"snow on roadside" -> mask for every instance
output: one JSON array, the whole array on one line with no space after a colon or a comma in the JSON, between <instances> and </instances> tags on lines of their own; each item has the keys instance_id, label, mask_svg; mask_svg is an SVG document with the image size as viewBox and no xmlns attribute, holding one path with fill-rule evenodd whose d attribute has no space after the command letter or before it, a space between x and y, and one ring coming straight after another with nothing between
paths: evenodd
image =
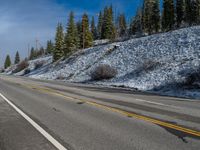
<instances>
[{"instance_id":1,"label":"snow on roadside","mask_svg":"<svg viewBox=\"0 0 200 150\"><path fill-rule=\"evenodd\" d=\"M13 65L5 70L4 74L11 75L11 74L15 75L20 76L24 75L25 71L25 70L29 69L27 70L30 70L31 73L29 75L32 73L34 73L38 72L38 68L36 71L35 67L37 63L41 63L42 64L41 67L42 68L47 65L52 63L52 56L42 56L44 57L36 58L38 59L28 61L28 67L24 69L19 72L13 74L13 72L17 67L18 64Z\"/></svg>"},{"instance_id":2,"label":"snow on roadside","mask_svg":"<svg viewBox=\"0 0 200 150\"><path fill-rule=\"evenodd\" d=\"M199 69L200 65L200 25L195 27L187 28L174 31L130 40L123 42L119 42L105 45L101 45L79 51L69 58L56 64L49 64L43 68L43 70L32 72L29 76L33 78L54 80L56 79L60 79L72 82L85 82L90 81L90 72L96 67L101 64L108 64L117 69L118 73L116 77L110 80L106 80L92 83L98 84L120 86L135 88L142 90L155 90L170 95L175 95L175 93L180 96L200 97L198 89L193 92L191 90L185 91L181 91L179 95L174 91L177 89L160 90L164 87L168 87L172 84L180 83L185 81L187 74Z\"/></svg>"},{"instance_id":3,"label":"snow on roadside","mask_svg":"<svg viewBox=\"0 0 200 150\"><path fill-rule=\"evenodd\" d=\"M109 42L109 40L107 39L104 39L100 40L96 40L93 42L94 46L103 45L104 44L108 44Z\"/></svg>"}]
</instances>

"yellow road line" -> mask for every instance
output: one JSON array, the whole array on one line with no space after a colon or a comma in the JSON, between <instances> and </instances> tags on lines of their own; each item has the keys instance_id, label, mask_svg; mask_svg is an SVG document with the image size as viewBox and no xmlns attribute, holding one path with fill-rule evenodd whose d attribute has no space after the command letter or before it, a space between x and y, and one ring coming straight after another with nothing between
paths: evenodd
<instances>
[{"instance_id":1,"label":"yellow road line","mask_svg":"<svg viewBox=\"0 0 200 150\"><path fill-rule=\"evenodd\" d=\"M195 130L184 127L177 125L175 125L171 123L169 123L152 118L141 115L140 115L130 112L116 108L115 108L101 104L94 102L86 100L76 98L68 96L67 96L63 94L58 91L48 88L38 87L30 85L24 85L29 88L37 90L41 92L62 97L68 100L74 101L74 100L89 104L90 105L112 111L113 112L119 113L119 114L132 117L137 119L152 123L165 127L177 130L185 133L190 134L194 136L200 137L200 131L195 131Z\"/></svg>"}]
</instances>

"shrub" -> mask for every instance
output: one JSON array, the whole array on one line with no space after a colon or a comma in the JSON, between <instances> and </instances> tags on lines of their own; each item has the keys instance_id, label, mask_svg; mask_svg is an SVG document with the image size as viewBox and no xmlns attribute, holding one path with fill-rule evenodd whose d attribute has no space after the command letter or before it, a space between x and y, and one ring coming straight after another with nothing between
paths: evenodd
<instances>
[{"instance_id":1,"label":"shrub","mask_svg":"<svg viewBox=\"0 0 200 150\"><path fill-rule=\"evenodd\" d=\"M200 81L200 72L198 71L199 72L194 72L188 75L185 80L184 85L187 86L200 86L198 84Z\"/></svg>"},{"instance_id":2,"label":"shrub","mask_svg":"<svg viewBox=\"0 0 200 150\"><path fill-rule=\"evenodd\" d=\"M4 69L0 69L0 73L4 73L6 71Z\"/></svg>"},{"instance_id":3,"label":"shrub","mask_svg":"<svg viewBox=\"0 0 200 150\"><path fill-rule=\"evenodd\" d=\"M38 62L35 62L34 65L35 67L34 68L35 70L43 66L44 64L44 62L42 61Z\"/></svg>"},{"instance_id":4,"label":"shrub","mask_svg":"<svg viewBox=\"0 0 200 150\"><path fill-rule=\"evenodd\" d=\"M58 75L56 79L59 80L64 80L66 78L64 76L60 74L61 75Z\"/></svg>"},{"instance_id":5,"label":"shrub","mask_svg":"<svg viewBox=\"0 0 200 150\"><path fill-rule=\"evenodd\" d=\"M110 66L111 65L106 64L102 64L100 65L94 69L91 73L91 79L93 80L97 80L110 79L116 76L117 74L117 70Z\"/></svg>"},{"instance_id":6,"label":"shrub","mask_svg":"<svg viewBox=\"0 0 200 150\"><path fill-rule=\"evenodd\" d=\"M66 80L68 80L72 77L73 77L74 74L72 72L71 75L70 73L68 77L66 77Z\"/></svg>"},{"instance_id":7,"label":"shrub","mask_svg":"<svg viewBox=\"0 0 200 150\"><path fill-rule=\"evenodd\" d=\"M156 67L160 65L160 62L151 60L149 60L145 61L142 65L142 70L146 72L154 70Z\"/></svg>"},{"instance_id":8,"label":"shrub","mask_svg":"<svg viewBox=\"0 0 200 150\"><path fill-rule=\"evenodd\" d=\"M24 75L31 73L29 72L31 72L29 68L27 68L26 70L25 68Z\"/></svg>"},{"instance_id":9,"label":"shrub","mask_svg":"<svg viewBox=\"0 0 200 150\"><path fill-rule=\"evenodd\" d=\"M20 72L21 71L28 67L28 65L29 65L27 61L23 60L25 61L20 62L17 66L15 70L12 72L15 73Z\"/></svg>"}]
</instances>

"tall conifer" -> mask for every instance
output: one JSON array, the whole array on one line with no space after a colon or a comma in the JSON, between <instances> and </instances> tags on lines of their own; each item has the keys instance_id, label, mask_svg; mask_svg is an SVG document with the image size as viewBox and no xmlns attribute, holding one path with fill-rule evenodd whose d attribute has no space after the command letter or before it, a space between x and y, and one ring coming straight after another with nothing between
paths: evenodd
<instances>
[{"instance_id":1,"label":"tall conifer","mask_svg":"<svg viewBox=\"0 0 200 150\"><path fill-rule=\"evenodd\" d=\"M117 22L118 32L119 36L122 37L126 35L127 31L127 26L125 14L120 14L118 17L118 24Z\"/></svg>"},{"instance_id":2,"label":"tall conifer","mask_svg":"<svg viewBox=\"0 0 200 150\"><path fill-rule=\"evenodd\" d=\"M115 39L116 33L114 24L113 19L113 10L111 5L109 8L107 7L104 8L103 21L101 35L102 39Z\"/></svg>"},{"instance_id":3,"label":"tall conifer","mask_svg":"<svg viewBox=\"0 0 200 150\"><path fill-rule=\"evenodd\" d=\"M82 17L82 24L81 39L81 44L82 48L87 48L92 46L93 45L93 41L92 34L89 29L89 22L88 15L85 13Z\"/></svg>"},{"instance_id":4,"label":"tall conifer","mask_svg":"<svg viewBox=\"0 0 200 150\"><path fill-rule=\"evenodd\" d=\"M102 30L103 18L101 10L98 16L98 22L97 27L98 39L99 39L103 38L101 37L102 33Z\"/></svg>"},{"instance_id":5,"label":"tall conifer","mask_svg":"<svg viewBox=\"0 0 200 150\"><path fill-rule=\"evenodd\" d=\"M64 37L63 28L61 23L58 23L56 31L55 43L55 47L53 53L53 60L56 61L59 59L64 56L63 46L64 44Z\"/></svg>"},{"instance_id":6,"label":"tall conifer","mask_svg":"<svg viewBox=\"0 0 200 150\"><path fill-rule=\"evenodd\" d=\"M54 49L54 46L51 40L49 40L48 42L47 40L46 53L47 54L52 54Z\"/></svg>"},{"instance_id":7,"label":"tall conifer","mask_svg":"<svg viewBox=\"0 0 200 150\"><path fill-rule=\"evenodd\" d=\"M173 29L175 24L175 15L174 4L174 0L164 0L163 5L162 21L162 27L163 31L168 31Z\"/></svg>"},{"instance_id":8,"label":"tall conifer","mask_svg":"<svg viewBox=\"0 0 200 150\"><path fill-rule=\"evenodd\" d=\"M96 40L98 37L97 28L96 28L94 16L92 17L91 26L91 32L94 40Z\"/></svg>"},{"instance_id":9,"label":"tall conifer","mask_svg":"<svg viewBox=\"0 0 200 150\"><path fill-rule=\"evenodd\" d=\"M176 18L177 26L178 27L180 27L183 23L185 19L185 0L176 0L176 16L177 20Z\"/></svg>"},{"instance_id":10,"label":"tall conifer","mask_svg":"<svg viewBox=\"0 0 200 150\"><path fill-rule=\"evenodd\" d=\"M5 60L4 67L6 69L11 66L11 60L9 55L7 55Z\"/></svg>"},{"instance_id":11,"label":"tall conifer","mask_svg":"<svg viewBox=\"0 0 200 150\"><path fill-rule=\"evenodd\" d=\"M65 56L66 56L72 52L78 49L79 46L77 45L79 44L78 39L78 33L76 25L74 21L74 13L72 12L70 12L68 23L67 28L67 32L65 36L64 43L64 52Z\"/></svg>"},{"instance_id":12,"label":"tall conifer","mask_svg":"<svg viewBox=\"0 0 200 150\"><path fill-rule=\"evenodd\" d=\"M17 51L15 57L15 59L14 63L17 64L21 61L20 60L19 52Z\"/></svg>"}]
</instances>

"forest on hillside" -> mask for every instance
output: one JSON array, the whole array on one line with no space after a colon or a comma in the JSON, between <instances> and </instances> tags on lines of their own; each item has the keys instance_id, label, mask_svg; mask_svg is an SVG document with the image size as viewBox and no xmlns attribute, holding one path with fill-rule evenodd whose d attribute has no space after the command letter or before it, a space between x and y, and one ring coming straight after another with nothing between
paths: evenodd
<instances>
[{"instance_id":1,"label":"forest on hillside","mask_svg":"<svg viewBox=\"0 0 200 150\"><path fill-rule=\"evenodd\" d=\"M70 12L67 24L65 28L60 22L57 26L56 29L55 41L48 40L45 48L42 47L38 49L33 47L31 48L30 55L22 61L32 60L39 57L43 55L52 54L53 56L53 60L56 61L62 58L67 58L77 50L92 47L95 40L108 39L112 42L112 41L129 39L129 38L145 36L162 32L166 32L174 30L181 28L200 24L200 2L197 0L162 0L164 1L156 0L144 0L142 6L138 7L136 14L132 18L130 22L127 21L126 14L121 13L116 16L112 6L108 6L98 13L98 19L85 13L82 16L79 21L75 21L76 12ZM5 69L9 67L12 63L9 55L6 56L4 67ZM20 62L20 57L17 51L14 63L16 64ZM95 20L99 20L96 23Z\"/></svg>"}]
</instances>

